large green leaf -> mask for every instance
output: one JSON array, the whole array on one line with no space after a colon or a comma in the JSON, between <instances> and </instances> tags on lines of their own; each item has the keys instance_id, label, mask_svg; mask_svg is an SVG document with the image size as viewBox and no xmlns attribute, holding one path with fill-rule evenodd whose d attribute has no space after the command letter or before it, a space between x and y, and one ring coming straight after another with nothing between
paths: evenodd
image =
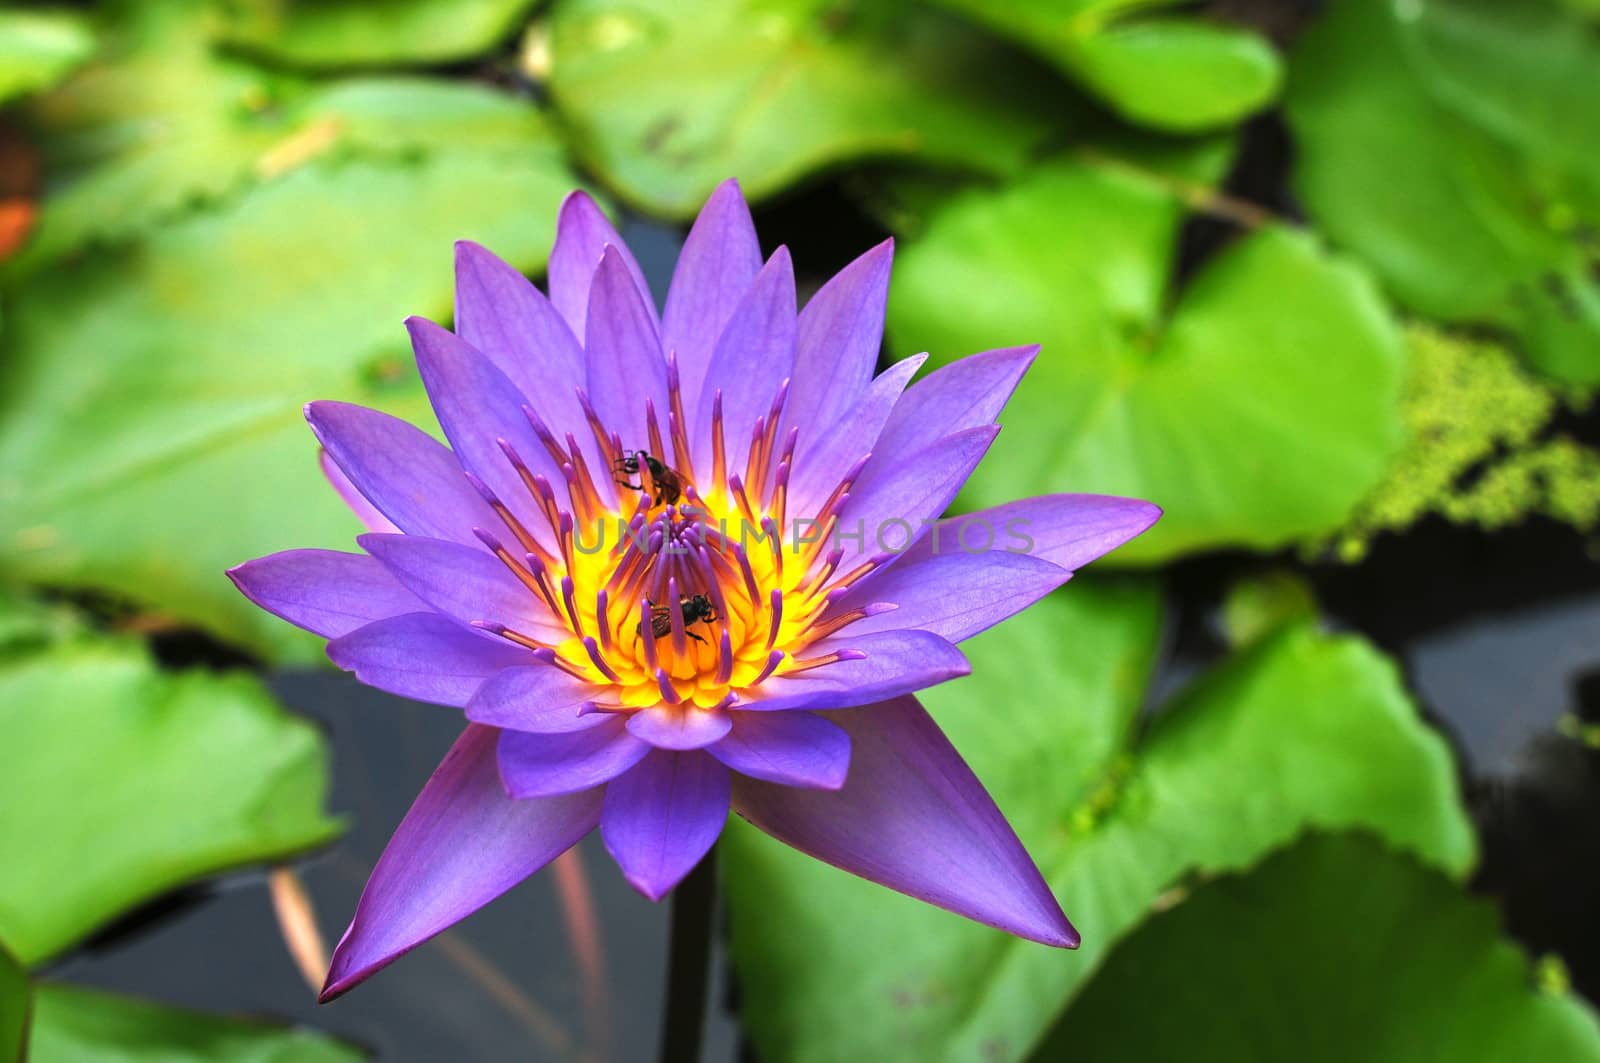
<instances>
[{"instance_id":1,"label":"large green leaf","mask_svg":"<svg viewBox=\"0 0 1600 1063\"><path fill-rule=\"evenodd\" d=\"M1594 86L1600 82L1600 48L1591 29L1542 0L1511 4L1480 0L1435 0L1423 5L1386 0L1342 0L1304 38L1293 54L1286 105L1297 143L1296 185L1309 212L1325 232L1369 261L1396 296L1415 311L1449 321L1492 326L1515 337L1536 366L1556 376L1589 383L1600 381L1600 289L1593 279L1600 252L1595 233L1600 224L1600 112L1594 105Z\"/></svg>"},{"instance_id":2,"label":"large green leaf","mask_svg":"<svg viewBox=\"0 0 1600 1063\"><path fill-rule=\"evenodd\" d=\"M1095 491L1149 498L1166 508L1159 526L1112 556L1118 562L1156 562L1190 550L1226 545L1275 548L1308 533L1337 527L1358 499L1378 481L1402 434L1398 400L1404 354L1398 331L1363 272L1329 256L1308 236L1271 225L1242 237L1202 268L1184 291L1172 291L1173 257L1190 187L1111 163L1061 159L999 189L975 189L949 199L903 249L891 291L889 325L896 352L930 351L940 360L1006 344L1042 343L1043 351L1005 412L1005 430L972 482L969 499L984 505L1052 491Z\"/></svg>"},{"instance_id":3,"label":"large green leaf","mask_svg":"<svg viewBox=\"0 0 1600 1063\"><path fill-rule=\"evenodd\" d=\"M20 1063L23 1059L29 1033L33 1004L33 991L27 972L0 942L0 1063Z\"/></svg>"},{"instance_id":4,"label":"large green leaf","mask_svg":"<svg viewBox=\"0 0 1600 1063\"><path fill-rule=\"evenodd\" d=\"M551 90L573 134L575 149L619 195L646 208L673 216L690 216L719 181L738 176L748 196L765 197L820 168L867 157L916 158L983 172L1012 171L1077 105L1046 75L955 20L901 1L843 6L828 0L776 0L761 4L722 0L685 4L670 0L563 0L551 19Z\"/></svg>"},{"instance_id":5,"label":"large green leaf","mask_svg":"<svg viewBox=\"0 0 1600 1063\"><path fill-rule=\"evenodd\" d=\"M9 798L0 804L0 851L16 855L0 864L0 938L29 967L57 953L121 912L187 881L222 869L276 859L328 840L338 828L321 810L328 775L318 732L281 711L259 681L245 674L162 673L136 643L76 643L6 660L0 670L0 770Z\"/></svg>"},{"instance_id":6,"label":"large green leaf","mask_svg":"<svg viewBox=\"0 0 1600 1063\"><path fill-rule=\"evenodd\" d=\"M34 582L103 586L266 653L311 658L315 643L248 604L222 576L227 566L290 546L345 546L359 528L321 479L300 408L311 399L340 397L427 418L404 348L406 314L449 315L452 240L476 238L527 270L539 267L548 251L558 202L573 182L536 111L478 90L381 83L344 86L328 95L376 136L392 126L417 146L405 158L329 158L294 168L222 210L195 213L160 227L141 243L36 274L13 292L0 380L0 571ZM430 109L408 118L407 102L457 93L456 122Z\"/></svg>"},{"instance_id":7,"label":"large green leaf","mask_svg":"<svg viewBox=\"0 0 1600 1063\"><path fill-rule=\"evenodd\" d=\"M225 9L228 15L220 36L229 43L278 61L299 66L333 68L410 63L437 63L463 59L485 52L509 36L535 0L390 0L376 5L369 0L232 0Z\"/></svg>"},{"instance_id":8,"label":"large green leaf","mask_svg":"<svg viewBox=\"0 0 1600 1063\"><path fill-rule=\"evenodd\" d=\"M1191 132L1229 124L1267 105L1275 95L1282 79L1281 61L1268 42L1252 31L1199 17L1150 15L1147 10L1174 6L1183 0L939 0L945 6L959 10L1042 54L1128 119L1162 129Z\"/></svg>"},{"instance_id":9,"label":"large green leaf","mask_svg":"<svg viewBox=\"0 0 1600 1063\"><path fill-rule=\"evenodd\" d=\"M927 692L929 708L992 791L1084 937L1083 948L1070 954L1027 943L903 897L806 858L740 824L725 842L733 947L748 1026L765 1060L1023 1058L1118 940L1152 912L1188 874L1245 868L1308 827L1364 826L1457 875L1473 861L1474 846L1447 745L1421 722L1390 663L1359 639L1329 637L1302 623L1260 641L1177 696L1142 737L1135 734L1159 621L1150 586L1078 583L967 645L974 676Z\"/></svg>"},{"instance_id":10,"label":"large green leaf","mask_svg":"<svg viewBox=\"0 0 1600 1063\"><path fill-rule=\"evenodd\" d=\"M1194 1063L1276 1063L1287 1058L1308 1063L1495 1063L1542 1060L1576 1063L1600 1060L1600 1027L1593 1012L1576 998L1535 989L1527 958L1498 934L1497 915L1488 903L1466 897L1450 880L1361 836L1311 837L1245 875L1207 884L1174 910L1154 918L1120 947L1063 1018L1039 1054L1041 1060L1082 1059L1105 1063L1180 1059Z\"/></svg>"},{"instance_id":11,"label":"large green leaf","mask_svg":"<svg viewBox=\"0 0 1600 1063\"><path fill-rule=\"evenodd\" d=\"M358 154L367 158L405 158L447 146L492 148L508 156L552 158L552 141L540 114L525 102L474 84L419 78L371 78L319 83L258 68L214 48L203 7L180 0L158 0L152 4L118 5L110 26L115 46L58 90L33 102L25 115L44 154L47 192L37 234L7 271L12 276L34 270L91 241L126 241L194 207L215 203L321 156Z\"/></svg>"},{"instance_id":12,"label":"large green leaf","mask_svg":"<svg viewBox=\"0 0 1600 1063\"><path fill-rule=\"evenodd\" d=\"M0 10L0 103L49 86L89 56L95 45L94 36L84 16L76 12L40 10Z\"/></svg>"},{"instance_id":13,"label":"large green leaf","mask_svg":"<svg viewBox=\"0 0 1600 1063\"><path fill-rule=\"evenodd\" d=\"M352 1063L366 1058L364 1051L310 1031L254 1020L214 1016L67 985L45 983L38 988L35 1020L29 1063L222 1063Z\"/></svg>"}]
</instances>

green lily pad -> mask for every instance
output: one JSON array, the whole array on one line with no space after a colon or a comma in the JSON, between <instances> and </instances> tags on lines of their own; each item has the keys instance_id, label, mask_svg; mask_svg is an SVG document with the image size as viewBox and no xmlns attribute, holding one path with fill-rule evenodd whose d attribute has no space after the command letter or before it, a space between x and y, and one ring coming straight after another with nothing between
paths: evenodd
<instances>
[{"instance_id":1,"label":"green lily pad","mask_svg":"<svg viewBox=\"0 0 1600 1063\"><path fill-rule=\"evenodd\" d=\"M86 18L77 12L42 10L0 10L0 103L51 86L94 51L95 38Z\"/></svg>"},{"instance_id":2,"label":"green lily pad","mask_svg":"<svg viewBox=\"0 0 1600 1063\"><path fill-rule=\"evenodd\" d=\"M368 1055L355 1047L310 1031L256 1020L219 1017L68 985L46 983L39 987L29 1063L79 1063L88 1059L105 1063L195 1063L355 1063Z\"/></svg>"},{"instance_id":3,"label":"green lily pad","mask_svg":"<svg viewBox=\"0 0 1600 1063\"><path fill-rule=\"evenodd\" d=\"M1310 837L1249 873L1207 884L1177 908L1151 920L1121 946L1071 1007L1039 1053L1039 1059L1080 1058L1104 1063L1180 1059L1195 1063L1297 1060L1307 1063L1445 1063L1496 1063L1509 1060L1560 1060L1566 1063L1600 1060L1600 1026L1592 1009L1570 995L1537 989L1525 954L1500 936L1497 916L1490 904L1464 895L1451 880L1362 836Z\"/></svg>"},{"instance_id":4,"label":"green lily pad","mask_svg":"<svg viewBox=\"0 0 1600 1063\"><path fill-rule=\"evenodd\" d=\"M16 959L0 943L0 1059L9 1063L20 1063L25 1059L24 1052L28 1041L33 1002L32 986L26 971Z\"/></svg>"},{"instance_id":5,"label":"green lily pad","mask_svg":"<svg viewBox=\"0 0 1600 1063\"><path fill-rule=\"evenodd\" d=\"M731 824L725 843L733 950L747 1024L762 1058L775 1061L848 1059L1009 1060L1023 1059L1118 941L1172 897L1186 875L1246 868L1308 827L1365 827L1457 876L1472 864L1475 849L1447 744L1421 721L1390 662L1358 639L1329 637L1302 622L1258 642L1174 697L1141 736L1138 716L1152 668L1159 616L1151 585L1074 582L1068 589L967 644L974 676L926 692L930 710L993 793L1083 936L1083 948L1069 954L1013 938L877 887L794 852L741 823Z\"/></svg>"},{"instance_id":6,"label":"green lily pad","mask_svg":"<svg viewBox=\"0 0 1600 1063\"><path fill-rule=\"evenodd\" d=\"M321 809L328 779L324 751L315 728L282 712L260 682L248 674L162 673L137 643L77 642L5 661L0 667L0 774L15 799L0 803L0 851L27 856L0 865L0 939L30 968L58 953L124 911L196 877L238 866L274 860L329 840L339 828Z\"/></svg>"},{"instance_id":7,"label":"green lily pad","mask_svg":"<svg viewBox=\"0 0 1600 1063\"><path fill-rule=\"evenodd\" d=\"M1044 348L1002 417L1005 427L966 495L975 506L1054 491L1092 491L1149 498L1167 511L1157 527L1111 556L1114 563L1159 562L1185 552L1225 545L1272 549L1311 533L1333 529L1378 480L1401 441L1400 391L1403 360L1401 335L1362 270L1330 256L1308 235L1271 224L1243 236L1206 264L1181 292L1171 290L1177 236L1196 188L1113 162L1064 159L1042 166L1012 184L954 195L928 217L921 235L903 245L891 291L888 327L895 352L932 351L937 362L991 347L1039 342Z\"/></svg>"},{"instance_id":8,"label":"green lily pad","mask_svg":"<svg viewBox=\"0 0 1600 1063\"><path fill-rule=\"evenodd\" d=\"M1600 81L1600 45L1589 26L1540 0L1514 4L1448 0L1411 5L1381 0L1349 0L1331 7L1294 50L1285 104L1298 147L1295 183L1309 213L1324 232L1368 261L1401 303L1422 314L1446 321L1493 327L1514 338L1532 363L1551 375L1579 382L1600 383L1600 289L1593 276L1600 259L1600 110L1593 107L1593 86Z\"/></svg>"},{"instance_id":9,"label":"green lily pad","mask_svg":"<svg viewBox=\"0 0 1600 1063\"><path fill-rule=\"evenodd\" d=\"M358 0L230 0L219 35L225 42L282 63L311 68L342 68L360 66L441 63L465 59L488 51L512 35L536 0L388 0L381 4Z\"/></svg>"},{"instance_id":10,"label":"green lily pad","mask_svg":"<svg viewBox=\"0 0 1600 1063\"><path fill-rule=\"evenodd\" d=\"M323 481L301 406L320 397L362 402L429 423L400 322L411 312L446 319L451 304L453 240L479 239L525 270L541 267L551 241L557 206L574 181L536 112L501 98L488 112L463 106L464 140L455 144L450 122L426 113L409 133L418 150L400 158L334 157L300 165L223 209L176 218L133 245L40 272L12 289L0 414L0 572L25 582L103 587L277 658L315 659L317 642L251 606L223 577L224 569L252 557L296 546L347 547L359 526ZM349 86L329 95L374 131L404 124L397 104L419 97L412 87Z\"/></svg>"},{"instance_id":11,"label":"green lily pad","mask_svg":"<svg viewBox=\"0 0 1600 1063\"><path fill-rule=\"evenodd\" d=\"M915 159L989 173L1012 171L1080 105L1047 73L949 16L900 1L845 6L826 0L786 0L754 6L738 0L714 0L688 5L669 0L574 0L558 5L550 18L551 91L573 137L574 149L620 196L649 210L675 217L691 216L718 183L736 175L751 198L763 198L826 166L867 158Z\"/></svg>"},{"instance_id":12,"label":"green lily pad","mask_svg":"<svg viewBox=\"0 0 1600 1063\"><path fill-rule=\"evenodd\" d=\"M1151 9L1174 6L1183 0L939 0L944 6L960 11L1041 54L1127 119L1164 130L1191 132L1226 126L1268 105L1276 95L1282 79L1282 63L1272 46L1256 32L1204 18L1150 14Z\"/></svg>"},{"instance_id":13,"label":"green lily pad","mask_svg":"<svg viewBox=\"0 0 1600 1063\"><path fill-rule=\"evenodd\" d=\"M405 159L443 149L485 148L512 159L556 161L558 153L543 116L526 102L479 85L419 77L370 77L321 82L259 68L216 48L203 10L188 3L159 2L122 6L109 31L116 46L56 91L33 101L24 114L43 152L47 191L36 235L5 271L11 277L31 272L88 243L126 242L197 208L217 206L260 182L279 178L313 161L356 155L371 159Z\"/></svg>"}]
</instances>

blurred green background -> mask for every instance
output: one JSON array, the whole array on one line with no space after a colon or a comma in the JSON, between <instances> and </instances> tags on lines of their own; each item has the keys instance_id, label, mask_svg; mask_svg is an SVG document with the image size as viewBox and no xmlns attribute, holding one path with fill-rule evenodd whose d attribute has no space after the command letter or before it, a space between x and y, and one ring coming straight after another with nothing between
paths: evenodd
<instances>
[{"instance_id":1,"label":"blurred green background","mask_svg":"<svg viewBox=\"0 0 1600 1063\"><path fill-rule=\"evenodd\" d=\"M928 693L927 703L1015 824L1086 940L1072 955L1030 945L857 881L732 824L724 847L727 1005L713 1051L763 1060L1600 1060L1600 922L1587 903L1600 887L1600 411L1600 6L1592 0L767 0L108 0L81 5L0 4L0 1060L201 1060L424 1059L427 1031L448 1030L455 1058L633 1059L630 1037L573 1028L529 1042L481 1023L456 1033L403 964L332 1008L313 1012L274 929L259 869L291 861L309 877L325 936L347 912L350 887L317 877L389 831L406 803L364 806L361 793L409 792L444 744L396 705L344 711L351 684L323 673L319 642L256 610L221 575L238 561L295 546L347 547L358 529L319 475L301 404L322 397L372 404L433 427L399 321L451 315L451 242L473 238L538 278L562 195L585 186L618 214L660 296L685 224L716 183L739 177L768 248L786 241L810 287L887 233L898 238L884 359L931 351L933 364L1011 343L1044 345L961 506L1063 490L1145 496L1167 509L1162 524L1026 614L972 643L973 676ZM236 947L203 993L165 971L216 959L176 949L147 916L181 890ZM613 968L656 964L660 917L596 885ZM654 998L613 1000L613 1021L652 1033ZM501 982L542 964L566 976L568 957L507 958Z\"/></svg>"}]
</instances>

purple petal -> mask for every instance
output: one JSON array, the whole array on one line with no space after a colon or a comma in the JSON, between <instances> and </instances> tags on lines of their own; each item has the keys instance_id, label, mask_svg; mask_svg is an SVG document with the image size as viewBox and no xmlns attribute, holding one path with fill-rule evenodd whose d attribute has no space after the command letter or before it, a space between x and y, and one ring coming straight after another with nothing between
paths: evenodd
<instances>
[{"instance_id":1,"label":"purple petal","mask_svg":"<svg viewBox=\"0 0 1600 1063\"><path fill-rule=\"evenodd\" d=\"M936 634L912 630L879 631L852 638L849 630L812 646L804 656L817 657L846 648L866 655L859 659L846 659L793 676L775 675L750 692L739 708L748 711L774 711L788 709L834 709L862 705L918 690L970 673L970 665L958 649Z\"/></svg>"},{"instance_id":2,"label":"purple petal","mask_svg":"<svg viewBox=\"0 0 1600 1063\"><path fill-rule=\"evenodd\" d=\"M983 457L998 432L998 426L984 426L945 436L868 482L857 482L842 510L835 535L841 544L850 543L841 567L847 570L860 555L904 551L923 534L954 498Z\"/></svg>"},{"instance_id":3,"label":"purple petal","mask_svg":"<svg viewBox=\"0 0 1600 1063\"><path fill-rule=\"evenodd\" d=\"M569 630L497 558L481 547L476 549L448 541L412 536L369 533L358 538L358 543L375 558L406 588L435 610L468 624L476 620L495 622L555 646L571 636Z\"/></svg>"},{"instance_id":4,"label":"purple petal","mask_svg":"<svg viewBox=\"0 0 1600 1063\"><path fill-rule=\"evenodd\" d=\"M768 414L781 384L790 376L794 363L796 328L795 290L792 266L788 250L780 246L765 265L736 308L716 344L706 378L710 385L701 393L695 423L694 462L696 469L711 467L711 417L716 394L721 393L728 468L742 475L750 447L752 430L758 418Z\"/></svg>"},{"instance_id":5,"label":"purple petal","mask_svg":"<svg viewBox=\"0 0 1600 1063\"><path fill-rule=\"evenodd\" d=\"M703 748L720 740L729 733L732 723L727 713L719 709L705 709L684 705L676 706L660 705L640 710L630 715L627 726L631 733L655 747L670 750L687 750Z\"/></svg>"},{"instance_id":6,"label":"purple petal","mask_svg":"<svg viewBox=\"0 0 1600 1063\"><path fill-rule=\"evenodd\" d=\"M660 900L701 860L718 838L728 815L730 787L729 773L721 763L700 751L678 752L654 750L631 770L606 786L601 822L601 837L629 883L651 900Z\"/></svg>"},{"instance_id":7,"label":"purple petal","mask_svg":"<svg viewBox=\"0 0 1600 1063\"><path fill-rule=\"evenodd\" d=\"M548 734L587 730L607 721L607 714L585 711L601 690L552 665L542 664L503 670L485 682L466 705L465 712L469 720L511 730Z\"/></svg>"},{"instance_id":8,"label":"purple petal","mask_svg":"<svg viewBox=\"0 0 1600 1063\"><path fill-rule=\"evenodd\" d=\"M599 725L584 730L538 734L507 730L501 732L499 747L499 770L506 792L516 798L535 798L576 792L606 783L636 765L652 748L628 732L625 718L617 715L604 717Z\"/></svg>"},{"instance_id":9,"label":"purple petal","mask_svg":"<svg viewBox=\"0 0 1600 1063\"><path fill-rule=\"evenodd\" d=\"M573 191L563 202L558 217L556 239L551 253L548 271L550 301L567 323L576 338L588 335L587 318L591 304L591 288L606 248L614 249L644 306L653 335L659 332L655 310L643 272L621 238L592 198L584 191Z\"/></svg>"},{"instance_id":10,"label":"purple petal","mask_svg":"<svg viewBox=\"0 0 1600 1063\"><path fill-rule=\"evenodd\" d=\"M361 493L332 459L325 449L319 448L319 465L331 486L367 529L376 532L399 532L398 527L374 507Z\"/></svg>"},{"instance_id":11,"label":"purple petal","mask_svg":"<svg viewBox=\"0 0 1600 1063\"><path fill-rule=\"evenodd\" d=\"M517 270L474 242L460 240L456 245L456 330L463 340L486 356L508 379L553 430L584 428L574 433L592 463L599 457L575 394L587 384L583 352L579 339L542 293Z\"/></svg>"},{"instance_id":12,"label":"purple petal","mask_svg":"<svg viewBox=\"0 0 1600 1063\"><path fill-rule=\"evenodd\" d=\"M1111 496L1082 494L1061 494L1025 499L943 520L899 559L890 569L941 553L959 550L962 540L972 546L992 533L998 549L1040 558L1067 570L1074 571L1144 532L1163 514L1159 507L1146 501Z\"/></svg>"},{"instance_id":13,"label":"purple petal","mask_svg":"<svg viewBox=\"0 0 1600 1063\"><path fill-rule=\"evenodd\" d=\"M929 631L957 643L1023 610L1071 578L1071 572L1038 558L998 551L968 554L949 542L949 552L916 560L898 559L885 570L868 577L831 605L824 618L876 603L892 603L897 607L853 622L836 637L845 639L876 631L908 628Z\"/></svg>"},{"instance_id":14,"label":"purple petal","mask_svg":"<svg viewBox=\"0 0 1600 1063\"><path fill-rule=\"evenodd\" d=\"M323 1003L338 996L417 945L466 917L540 869L587 834L600 821L601 797L599 791L534 801L514 801L504 796L495 762L496 730L473 724L462 734L423 789L379 859L357 905L354 918L337 946L320 999Z\"/></svg>"},{"instance_id":15,"label":"purple petal","mask_svg":"<svg viewBox=\"0 0 1600 1063\"><path fill-rule=\"evenodd\" d=\"M852 408L829 432L813 431L814 426L802 426L797 455L790 483L791 514L810 520L837 485L843 471L873 452L878 437L908 382L928 356L923 354L906 358L879 375L865 390Z\"/></svg>"},{"instance_id":16,"label":"purple petal","mask_svg":"<svg viewBox=\"0 0 1600 1063\"><path fill-rule=\"evenodd\" d=\"M456 335L425 319L413 316L406 320L420 373L438 420L461 464L479 477L547 550L556 548L555 533L499 442L505 439L532 473L543 477L559 491L565 484L561 470L534 432L523 410L528 401L499 369ZM498 519L484 528L503 527Z\"/></svg>"},{"instance_id":17,"label":"purple petal","mask_svg":"<svg viewBox=\"0 0 1600 1063\"><path fill-rule=\"evenodd\" d=\"M826 283L808 302L799 318L790 406L793 424L802 426L802 431L827 431L854 403L874 373L881 345L886 301L893 256L892 238L865 252Z\"/></svg>"},{"instance_id":18,"label":"purple petal","mask_svg":"<svg viewBox=\"0 0 1600 1063\"><path fill-rule=\"evenodd\" d=\"M327 638L337 638L379 619L426 610L427 606L370 556L315 549L298 549L252 560L229 570L227 574L243 594L260 607L300 627Z\"/></svg>"},{"instance_id":19,"label":"purple petal","mask_svg":"<svg viewBox=\"0 0 1600 1063\"><path fill-rule=\"evenodd\" d=\"M735 780L734 807L739 814L764 831L799 850L856 875L1010 933L1053 946L1075 948L1080 941L1040 873L985 789L914 698L905 697L834 717L853 739L850 772L842 789L833 792L792 788L742 777Z\"/></svg>"},{"instance_id":20,"label":"purple petal","mask_svg":"<svg viewBox=\"0 0 1600 1063\"><path fill-rule=\"evenodd\" d=\"M735 711L729 714L734 724L728 736L708 749L709 753L735 772L782 785L835 790L844 784L850 761L850 739L846 732L830 721L805 711L754 713Z\"/></svg>"},{"instance_id":21,"label":"purple petal","mask_svg":"<svg viewBox=\"0 0 1600 1063\"><path fill-rule=\"evenodd\" d=\"M1039 351L1038 345L993 350L972 355L942 367L911 387L895 408L874 447L872 463L863 471L862 482L869 480L879 471L902 461L938 439L962 430L993 424Z\"/></svg>"},{"instance_id":22,"label":"purple petal","mask_svg":"<svg viewBox=\"0 0 1600 1063\"><path fill-rule=\"evenodd\" d=\"M346 403L319 401L306 406L306 417L326 451L363 497L405 533L476 544L473 527L495 527L499 519L468 482L455 455L431 437L410 424L377 411Z\"/></svg>"},{"instance_id":23,"label":"purple petal","mask_svg":"<svg viewBox=\"0 0 1600 1063\"><path fill-rule=\"evenodd\" d=\"M621 433L624 449L643 447L646 436L646 401L652 403L659 423L665 433L668 404L666 366L655 331L654 319L629 276L620 251L608 247L594 276L586 338L588 393L595 410L607 428Z\"/></svg>"},{"instance_id":24,"label":"purple petal","mask_svg":"<svg viewBox=\"0 0 1600 1063\"><path fill-rule=\"evenodd\" d=\"M763 265L760 248L751 217L736 180L730 179L719 185L702 209L688 235L679 256L665 304L662 327L663 349L676 356L685 411L697 410L702 387L717 342L737 306Z\"/></svg>"},{"instance_id":25,"label":"purple petal","mask_svg":"<svg viewBox=\"0 0 1600 1063\"><path fill-rule=\"evenodd\" d=\"M438 613L414 613L373 622L329 643L326 654L339 668L353 672L363 683L407 698L455 707L465 707L483 682L503 669L540 663L532 652L505 641L477 633Z\"/></svg>"}]
</instances>

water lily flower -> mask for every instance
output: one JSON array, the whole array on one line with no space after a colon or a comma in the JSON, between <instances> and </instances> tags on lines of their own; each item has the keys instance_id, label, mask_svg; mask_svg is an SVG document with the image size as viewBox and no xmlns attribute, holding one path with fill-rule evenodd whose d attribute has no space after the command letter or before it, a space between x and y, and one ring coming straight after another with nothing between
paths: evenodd
<instances>
[{"instance_id":1,"label":"water lily flower","mask_svg":"<svg viewBox=\"0 0 1600 1063\"><path fill-rule=\"evenodd\" d=\"M957 644L1050 593L1082 565L1145 530L1160 512L1147 502L1085 494L1032 498L937 523L998 432L995 420L1038 348L1001 348L959 360L911 384L923 358L909 358L876 375L893 244L863 253L798 309L790 255L781 247L763 262L747 204L731 180L713 194L689 233L659 315L638 264L595 203L580 191L564 201L549 266L549 296L478 244L457 244L455 332L416 317L407 321L417 363L448 448L414 425L357 405L314 401L306 409L334 486L369 526L357 553L297 549L242 564L229 575L257 605L329 639L328 657L366 684L406 697L463 709L468 723L380 857L333 959L323 999L336 995L524 880L596 828L629 883L653 900L669 892L712 848L731 810L780 841L855 874L1027 939L1072 948L1079 937L985 788L911 694L970 670Z\"/></svg>"}]
</instances>

